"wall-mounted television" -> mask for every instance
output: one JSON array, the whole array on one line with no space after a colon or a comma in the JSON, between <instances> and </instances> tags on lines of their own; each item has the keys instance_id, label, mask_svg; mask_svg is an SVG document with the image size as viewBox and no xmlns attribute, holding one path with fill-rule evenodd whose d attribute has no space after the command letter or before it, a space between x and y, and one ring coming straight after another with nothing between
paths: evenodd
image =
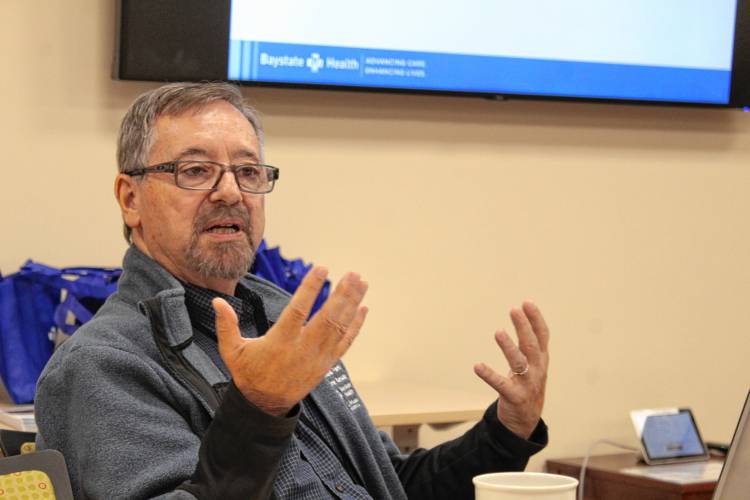
<instances>
[{"instance_id":1,"label":"wall-mounted television","mask_svg":"<svg viewBox=\"0 0 750 500\"><path fill-rule=\"evenodd\" d=\"M249 85L452 94L500 98L522 97L740 107L750 106L750 0L461 0L380 0L376 2L329 0L322 2L279 0L118 0L116 46L113 73L117 79L166 81L187 80L227 80Z\"/></svg>"}]
</instances>

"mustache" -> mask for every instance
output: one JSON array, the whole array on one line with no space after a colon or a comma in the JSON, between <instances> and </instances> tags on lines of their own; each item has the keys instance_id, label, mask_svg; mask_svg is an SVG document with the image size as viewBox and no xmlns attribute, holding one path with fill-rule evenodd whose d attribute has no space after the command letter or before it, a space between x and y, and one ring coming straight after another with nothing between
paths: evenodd
<instances>
[{"instance_id":1,"label":"mustache","mask_svg":"<svg viewBox=\"0 0 750 500\"><path fill-rule=\"evenodd\" d=\"M242 222L240 229L245 233L249 234L251 230L251 225L250 216L247 209L242 206L234 205L230 206L226 205L217 205L215 206L208 206L199 212L194 222L194 231L197 235L207 228L208 224L215 220L227 218L238 219Z\"/></svg>"}]
</instances>

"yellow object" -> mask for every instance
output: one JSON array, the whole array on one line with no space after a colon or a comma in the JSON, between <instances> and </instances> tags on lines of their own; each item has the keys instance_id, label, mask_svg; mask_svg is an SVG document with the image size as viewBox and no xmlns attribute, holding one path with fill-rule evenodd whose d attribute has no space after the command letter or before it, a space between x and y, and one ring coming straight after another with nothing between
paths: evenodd
<instances>
[{"instance_id":1,"label":"yellow object","mask_svg":"<svg viewBox=\"0 0 750 500\"><path fill-rule=\"evenodd\" d=\"M32 453L36 451L36 446L35 442L24 442L20 447L20 454Z\"/></svg>"},{"instance_id":2,"label":"yellow object","mask_svg":"<svg viewBox=\"0 0 750 500\"><path fill-rule=\"evenodd\" d=\"M0 500L12 499L25 500L74 500L66 466L63 455L59 451L53 450L43 450L35 452L26 453L0 459Z\"/></svg>"},{"instance_id":3,"label":"yellow object","mask_svg":"<svg viewBox=\"0 0 750 500\"><path fill-rule=\"evenodd\" d=\"M27 470L29 471L16 472L0 476L0 499L5 500L31 500L54 499L55 495L51 480L47 474L38 470Z\"/></svg>"}]
</instances>

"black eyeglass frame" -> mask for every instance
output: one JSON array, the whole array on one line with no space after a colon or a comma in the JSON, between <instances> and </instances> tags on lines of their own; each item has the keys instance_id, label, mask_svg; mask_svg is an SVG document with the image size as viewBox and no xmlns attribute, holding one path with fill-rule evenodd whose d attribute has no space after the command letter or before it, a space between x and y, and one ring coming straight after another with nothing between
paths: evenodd
<instances>
[{"instance_id":1,"label":"black eyeglass frame","mask_svg":"<svg viewBox=\"0 0 750 500\"><path fill-rule=\"evenodd\" d=\"M226 165L218 162L194 160L175 160L124 172L122 173L131 177L142 176L151 173L173 173L175 185L181 189L197 191L215 191L224 175L229 170L234 176L236 184L241 192L256 194L267 194L273 191L276 182L279 178L280 170L276 167L270 165L251 163L232 165ZM179 184L178 179L178 168L180 164L186 164L193 163L213 165L219 166L222 170L221 174L217 179L213 186L209 188L186 187ZM264 191L255 191L246 189L241 186L237 177L237 169L248 166L264 168L267 172L270 185L269 189Z\"/></svg>"}]
</instances>

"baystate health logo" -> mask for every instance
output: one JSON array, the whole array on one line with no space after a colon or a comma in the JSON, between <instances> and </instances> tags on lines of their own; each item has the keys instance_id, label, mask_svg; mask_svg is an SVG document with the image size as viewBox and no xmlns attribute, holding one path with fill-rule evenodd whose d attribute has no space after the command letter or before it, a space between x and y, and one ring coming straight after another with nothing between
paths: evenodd
<instances>
[{"instance_id":1,"label":"baystate health logo","mask_svg":"<svg viewBox=\"0 0 750 500\"><path fill-rule=\"evenodd\" d=\"M322 58L319 53L316 52L311 54L311 56L306 59L306 66L310 69L312 73L317 73L325 64Z\"/></svg>"}]
</instances>

